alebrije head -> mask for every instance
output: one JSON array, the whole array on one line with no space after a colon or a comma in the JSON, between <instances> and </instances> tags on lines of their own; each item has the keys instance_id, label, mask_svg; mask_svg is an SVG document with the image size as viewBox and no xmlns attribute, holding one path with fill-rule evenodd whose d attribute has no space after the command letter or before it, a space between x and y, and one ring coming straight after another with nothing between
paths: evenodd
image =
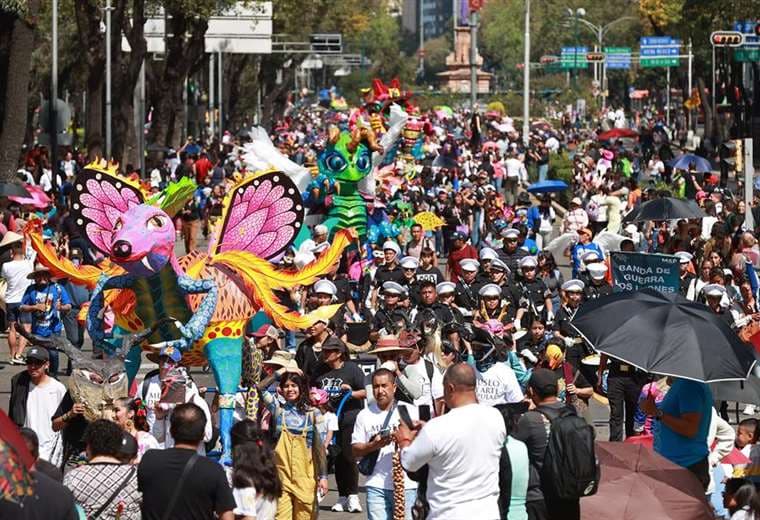
<instances>
[{"instance_id":1,"label":"alebrije head","mask_svg":"<svg viewBox=\"0 0 760 520\"><path fill-rule=\"evenodd\" d=\"M131 208L115 221L111 244L111 258L130 273L143 276L150 276L161 270L170 259L173 253L176 236L175 227L169 215L159 208L148 204L142 204Z\"/></svg>"}]
</instances>

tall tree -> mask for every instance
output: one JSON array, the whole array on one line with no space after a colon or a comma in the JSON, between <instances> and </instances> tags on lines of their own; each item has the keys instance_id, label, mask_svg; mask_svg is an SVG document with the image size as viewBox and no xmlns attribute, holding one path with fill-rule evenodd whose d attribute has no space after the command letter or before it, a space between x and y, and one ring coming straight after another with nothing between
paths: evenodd
<instances>
[{"instance_id":1,"label":"tall tree","mask_svg":"<svg viewBox=\"0 0 760 520\"><path fill-rule=\"evenodd\" d=\"M17 164L21 152L27 119L26 109L31 66L31 54L35 45L35 32L40 5L40 0L15 1L11 0L1 0L0 5L0 152L0 180L8 181L14 178Z\"/></svg>"},{"instance_id":2,"label":"tall tree","mask_svg":"<svg viewBox=\"0 0 760 520\"><path fill-rule=\"evenodd\" d=\"M153 62L151 73L150 101L153 108L153 116L148 139L149 143L177 148L180 144L180 131L183 120L183 94L186 79L191 71L197 68L204 56L204 39L210 15L217 10L217 2L213 0L170 0L162 2L166 14L166 50L163 62Z\"/></svg>"}]
</instances>

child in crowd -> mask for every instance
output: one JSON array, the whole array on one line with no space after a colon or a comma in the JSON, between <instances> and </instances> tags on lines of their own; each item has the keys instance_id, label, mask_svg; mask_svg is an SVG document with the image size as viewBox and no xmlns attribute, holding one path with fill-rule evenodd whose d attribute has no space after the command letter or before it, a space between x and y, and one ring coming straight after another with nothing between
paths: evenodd
<instances>
[{"instance_id":1,"label":"child in crowd","mask_svg":"<svg viewBox=\"0 0 760 520\"><path fill-rule=\"evenodd\" d=\"M751 512L751 508L753 500L757 494L754 485L748 480L741 478L731 478L726 481L723 497L724 506L730 513L730 520L748 520L755 517Z\"/></svg>"},{"instance_id":2,"label":"child in crowd","mask_svg":"<svg viewBox=\"0 0 760 520\"><path fill-rule=\"evenodd\" d=\"M760 482L760 447L757 443L760 432L760 421L754 418L749 418L739 422L735 443L736 447L746 456L751 460L747 465L735 465L733 468L733 476L746 478L756 485Z\"/></svg>"},{"instance_id":3,"label":"child in crowd","mask_svg":"<svg viewBox=\"0 0 760 520\"><path fill-rule=\"evenodd\" d=\"M310 390L311 405L319 409L323 416L323 420L319 427L319 429L323 444L327 450L330 445L336 432L338 431L338 420L337 416L332 410L329 405L329 397L326 391L320 388L312 387Z\"/></svg>"},{"instance_id":4,"label":"child in crowd","mask_svg":"<svg viewBox=\"0 0 760 520\"><path fill-rule=\"evenodd\" d=\"M638 401L639 405L651 395L653 396L656 404L659 404L664 398L668 388L666 377L659 380L651 382L643 386ZM653 418L643 413L638 406L634 416L634 430L637 434L644 435L649 435L653 434L652 428Z\"/></svg>"}]
</instances>

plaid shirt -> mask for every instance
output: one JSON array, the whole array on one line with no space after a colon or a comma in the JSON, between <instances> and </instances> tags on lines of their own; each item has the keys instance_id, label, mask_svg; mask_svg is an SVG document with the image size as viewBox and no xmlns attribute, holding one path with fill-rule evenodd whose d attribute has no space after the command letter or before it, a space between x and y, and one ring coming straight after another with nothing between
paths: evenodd
<instances>
[{"instance_id":1,"label":"plaid shirt","mask_svg":"<svg viewBox=\"0 0 760 520\"><path fill-rule=\"evenodd\" d=\"M577 231L582 228L588 226L589 220L588 216L585 210L581 208L577 208L568 212L565 217L563 225L564 231L567 232Z\"/></svg>"}]
</instances>

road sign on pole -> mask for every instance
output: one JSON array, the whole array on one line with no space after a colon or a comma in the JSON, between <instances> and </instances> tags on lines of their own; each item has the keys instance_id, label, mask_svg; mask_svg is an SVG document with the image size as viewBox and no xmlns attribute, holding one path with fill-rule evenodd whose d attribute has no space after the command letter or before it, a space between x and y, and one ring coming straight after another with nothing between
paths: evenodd
<instances>
[{"instance_id":1,"label":"road sign on pole","mask_svg":"<svg viewBox=\"0 0 760 520\"><path fill-rule=\"evenodd\" d=\"M588 52L588 47L562 47L561 52L560 61L561 65L561 69L565 70L578 69L586 69L588 66L587 56Z\"/></svg>"},{"instance_id":2,"label":"road sign on pole","mask_svg":"<svg viewBox=\"0 0 760 520\"><path fill-rule=\"evenodd\" d=\"M681 40L666 36L661 37L642 37L640 40L640 64L642 68L667 67L675 67L679 66L680 62L679 56L680 52Z\"/></svg>"},{"instance_id":3,"label":"road sign on pole","mask_svg":"<svg viewBox=\"0 0 760 520\"><path fill-rule=\"evenodd\" d=\"M632 51L630 47L606 47L604 50L606 54L606 65L607 69L630 69L631 65L631 59Z\"/></svg>"}]
</instances>

